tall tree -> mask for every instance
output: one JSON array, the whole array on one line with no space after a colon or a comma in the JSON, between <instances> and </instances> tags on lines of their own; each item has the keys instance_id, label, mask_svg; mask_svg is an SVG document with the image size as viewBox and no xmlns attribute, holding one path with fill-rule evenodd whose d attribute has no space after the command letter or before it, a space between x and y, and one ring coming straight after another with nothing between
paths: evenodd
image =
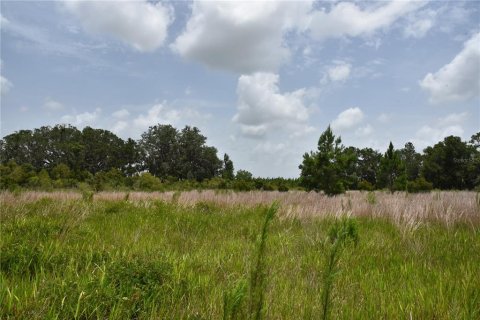
<instances>
[{"instance_id":1,"label":"tall tree","mask_svg":"<svg viewBox=\"0 0 480 320\"><path fill-rule=\"evenodd\" d=\"M448 136L442 141L436 144L432 147L427 147L424 151L424 157L423 174L426 179L431 182L435 188L446 189L471 189L475 186L476 182L475 172L478 172L475 150L474 146L470 145L462 141L460 137L452 136Z\"/></svg>"},{"instance_id":2,"label":"tall tree","mask_svg":"<svg viewBox=\"0 0 480 320\"><path fill-rule=\"evenodd\" d=\"M377 180L377 175L379 170L382 154L370 148L364 148L357 151L358 158L357 163L357 167L359 179L362 181L368 182L372 187L377 185L378 181Z\"/></svg>"},{"instance_id":3,"label":"tall tree","mask_svg":"<svg viewBox=\"0 0 480 320\"><path fill-rule=\"evenodd\" d=\"M298 167L301 169L300 184L308 190L324 191L328 195L333 195L345 192L345 179L344 162L342 158L344 148L341 144L341 138L334 135L329 125L328 127L321 135L318 142L317 152L305 153L303 163Z\"/></svg>"},{"instance_id":4,"label":"tall tree","mask_svg":"<svg viewBox=\"0 0 480 320\"><path fill-rule=\"evenodd\" d=\"M94 129L88 126L83 129L82 134L84 149L84 168L91 173L94 174L100 171L104 171L106 172L114 168L118 168L123 166L122 157L124 141L113 133L107 130L99 129Z\"/></svg>"},{"instance_id":5,"label":"tall tree","mask_svg":"<svg viewBox=\"0 0 480 320\"><path fill-rule=\"evenodd\" d=\"M420 154L416 152L413 143L407 142L404 147L399 151L401 160L405 166L406 177L409 181L413 181L419 177L422 162L422 158Z\"/></svg>"},{"instance_id":6,"label":"tall tree","mask_svg":"<svg viewBox=\"0 0 480 320\"><path fill-rule=\"evenodd\" d=\"M380 184L381 187L387 187L392 193L396 190L406 190L406 180L405 167L399 155L399 152L394 149L392 142L390 142L389 146L381 161L379 170Z\"/></svg>"},{"instance_id":7,"label":"tall tree","mask_svg":"<svg viewBox=\"0 0 480 320\"><path fill-rule=\"evenodd\" d=\"M148 170L152 174L161 178L165 178L170 175L173 176L177 176L180 155L179 152L179 134L177 130L170 125L159 125L161 124L150 127L145 133L143 133L139 142L139 146L143 163L143 167Z\"/></svg>"},{"instance_id":8,"label":"tall tree","mask_svg":"<svg viewBox=\"0 0 480 320\"><path fill-rule=\"evenodd\" d=\"M224 179L231 180L234 178L234 166L232 161L228 155L228 154L225 153L224 155L223 164L222 176Z\"/></svg>"}]
</instances>

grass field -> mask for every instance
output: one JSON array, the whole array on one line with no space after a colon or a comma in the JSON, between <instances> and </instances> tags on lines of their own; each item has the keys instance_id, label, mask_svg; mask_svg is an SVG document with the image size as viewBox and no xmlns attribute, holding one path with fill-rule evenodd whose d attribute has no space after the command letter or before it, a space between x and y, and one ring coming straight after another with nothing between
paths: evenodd
<instances>
[{"instance_id":1,"label":"grass field","mask_svg":"<svg viewBox=\"0 0 480 320\"><path fill-rule=\"evenodd\" d=\"M0 319L236 319L256 318L275 319L322 319L326 315L333 319L480 319L480 205L478 195L472 192L448 192L414 195L357 192L334 198L298 192L207 193L136 194L104 193L89 197L74 193L43 193L1 194L0 287ZM271 221L267 219L269 205L276 200L280 207ZM339 241L351 231L351 241Z\"/></svg>"}]
</instances>

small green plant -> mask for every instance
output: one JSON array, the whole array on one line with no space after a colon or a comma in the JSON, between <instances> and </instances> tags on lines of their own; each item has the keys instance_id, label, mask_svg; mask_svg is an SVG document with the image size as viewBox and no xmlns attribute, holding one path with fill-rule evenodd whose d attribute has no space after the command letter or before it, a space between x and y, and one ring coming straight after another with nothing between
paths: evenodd
<instances>
[{"instance_id":1,"label":"small green plant","mask_svg":"<svg viewBox=\"0 0 480 320\"><path fill-rule=\"evenodd\" d=\"M258 320L263 318L264 296L266 281L266 258L265 260L266 243L268 235L268 227L275 216L278 209L278 203L274 202L266 211L266 214L261 234L256 256L256 262L253 269L252 269L250 281L250 317L253 319Z\"/></svg>"},{"instance_id":2,"label":"small green plant","mask_svg":"<svg viewBox=\"0 0 480 320\"><path fill-rule=\"evenodd\" d=\"M246 297L248 284L243 278L237 283L235 287L228 291L224 295L223 318L223 320L227 320L242 319L242 305Z\"/></svg>"},{"instance_id":3,"label":"small green plant","mask_svg":"<svg viewBox=\"0 0 480 320\"><path fill-rule=\"evenodd\" d=\"M358 244L358 234L356 221L351 218L345 218L339 221L338 221L330 228L327 242L330 247L323 278L323 287L321 299L322 299L322 311L323 315L322 319L325 320L329 318L331 299L331 293L333 289L334 280L337 269L337 265L344 247L351 243Z\"/></svg>"},{"instance_id":4,"label":"small green plant","mask_svg":"<svg viewBox=\"0 0 480 320\"><path fill-rule=\"evenodd\" d=\"M125 202L129 201L130 196L130 192L126 192L124 198L124 200Z\"/></svg>"},{"instance_id":5,"label":"small green plant","mask_svg":"<svg viewBox=\"0 0 480 320\"><path fill-rule=\"evenodd\" d=\"M82 192L82 199L86 202L92 202L93 200L94 193L93 191L85 190L83 191Z\"/></svg>"},{"instance_id":6,"label":"small green plant","mask_svg":"<svg viewBox=\"0 0 480 320\"><path fill-rule=\"evenodd\" d=\"M376 204L377 200L376 199L375 192L371 191L369 191L366 196L366 199L367 203L371 204L372 205Z\"/></svg>"}]
</instances>

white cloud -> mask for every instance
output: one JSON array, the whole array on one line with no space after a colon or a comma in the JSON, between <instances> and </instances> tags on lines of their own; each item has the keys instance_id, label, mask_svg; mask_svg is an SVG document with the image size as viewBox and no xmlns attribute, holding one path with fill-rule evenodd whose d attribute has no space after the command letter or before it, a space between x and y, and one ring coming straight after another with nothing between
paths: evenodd
<instances>
[{"instance_id":1,"label":"white cloud","mask_svg":"<svg viewBox=\"0 0 480 320\"><path fill-rule=\"evenodd\" d=\"M405 37L421 38L425 36L428 31L432 28L433 24L433 20L427 19L421 19L423 20L418 20L412 23L407 26L404 32Z\"/></svg>"},{"instance_id":2,"label":"white cloud","mask_svg":"<svg viewBox=\"0 0 480 320\"><path fill-rule=\"evenodd\" d=\"M338 38L347 36L351 37L367 35L371 35L378 30L387 28L400 18L405 15L422 7L426 3L415 1L391 1L386 4L376 5L362 9L359 5L349 2L343 2L333 5L332 9L328 12L324 9L313 12L310 17L311 21L309 26L314 39L320 40L330 38Z\"/></svg>"},{"instance_id":3,"label":"white cloud","mask_svg":"<svg viewBox=\"0 0 480 320\"><path fill-rule=\"evenodd\" d=\"M349 77L351 72L351 65L348 63L342 62L338 62L338 63L334 65L329 67L327 71L329 79L334 82L342 82L346 81Z\"/></svg>"},{"instance_id":4,"label":"white cloud","mask_svg":"<svg viewBox=\"0 0 480 320\"><path fill-rule=\"evenodd\" d=\"M13 85L8 79L0 75L0 94L3 95L4 95L9 92Z\"/></svg>"},{"instance_id":5,"label":"white cloud","mask_svg":"<svg viewBox=\"0 0 480 320\"><path fill-rule=\"evenodd\" d=\"M112 115L114 118L121 119L128 117L130 114L131 113L127 110L125 109L122 109L115 111Z\"/></svg>"},{"instance_id":6,"label":"white cloud","mask_svg":"<svg viewBox=\"0 0 480 320\"><path fill-rule=\"evenodd\" d=\"M234 121L240 124L242 133L248 136L262 137L270 130L277 126L286 129L300 123L304 126L309 117L308 109L305 105L305 101L307 94L307 89L302 89L291 92L281 93L278 87L279 75L270 73L256 73L252 75L243 75L239 78L237 87L238 105L237 103L238 112L234 117Z\"/></svg>"},{"instance_id":7,"label":"white cloud","mask_svg":"<svg viewBox=\"0 0 480 320\"><path fill-rule=\"evenodd\" d=\"M333 130L339 130L339 131L351 129L359 124L363 121L364 115L360 108L355 107L347 109L339 114L336 119L332 120L331 126Z\"/></svg>"},{"instance_id":8,"label":"white cloud","mask_svg":"<svg viewBox=\"0 0 480 320\"><path fill-rule=\"evenodd\" d=\"M61 117L61 122L63 123L70 124L76 126L80 126L80 127L93 124L99 117L101 113L101 109L97 108L94 112L86 112L78 114L70 115L65 115Z\"/></svg>"},{"instance_id":9,"label":"white cloud","mask_svg":"<svg viewBox=\"0 0 480 320\"><path fill-rule=\"evenodd\" d=\"M208 66L214 68L237 72L245 74L260 71L274 72L284 62L290 58L290 51L284 43L284 35L287 31L300 28L308 11L311 7L311 1L294 2L280 1L267 1L255 2L244 1L240 2L232 1L194 1L192 5L192 14L183 32L172 45L172 49L185 58L202 62Z\"/></svg>"},{"instance_id":10,"label":"white cloud","mask_svg":"<svg viewBox=\"0 0 480 320\"><path fill-rule=\"evenodd\" d=\"M414 143L419 145L422 148L432 145L442 140L446 137L451 135L463 137L464 133L463 124L468 118L468 113L464 112L460 113L453 113L441 118L436 119L433 123L424 125L417 131L415 136Z\"/></svg>"},{"instance_id":11,"label":"white cloud","mask_svg":"<svg viewBox=\"0 0 480 320\"><path fill-rule=\"evenodd\" d=\"M45 102L43 107L48 110L51 111L59 111L64 109L64 105L59 102L49 98L47 98Z\"/></svg>"},{"instance_id":12,"label":"white cloud","mask_svg":"<svg viewBox=\"0 0 480 320\"><path fill-rule=\"evenodd\" d=\"M4 77L0 74L0 95L4 95L9 92L13 85L8 79ZM4 17L0 15L1 23L2 25L6 23L4 20L7 21L7 20L3 18ZM0 73L1 71L3 62L0 59Z\"/></svg>"},{"instance_id":13,"label":"white cloud","mask_svg":"<svg viewBox=\"0 0 480 320\"><path fill-rule=\"evenodd\" d=\"M359 128L355 131L355 135L360 136L358 137L363 137L371 135L374 131L373 127L369 124L366 124L368 125Z\"/></svg>"},{"instance_id":14,"label":"white cloud","mask_svg":"<svg viewBox=\"0 0 480 320\"><path fill-rule=\"evenodd\" d=\"M110 130L116 134L118 134L125 130L128 127L128 123L126 121L120 120L116 122Z\"/></svg>"},{"instance_id":15,"label":"white cloud","mask_svg":"<svg viewBox=\"0 0 480 320\"><path fill-rule=\"evenodd\" d=\"M165 5L161 2L155 4L147 1L93 1L69 0L64 2L65 8L80 20L85 29L93 33L99 33L113 36L132 46L139 51L152 51L162 46L167 36L167 29L173 19L173 9Z\"/></svg>"},{"instance_id":16,"label":"white cloud","mask_svg":"<svg viewBox=\"0 0 480 320\"><path fill-rule=\"evenodd\" d=\"M180 115L178 111L174 110L168 109L165 102L154 105L154 106L149 109L146 115L142 114L135 118L133 122L136 127L145 129L151 126L159 124L174 124L180 119Z\"/></svg>"},{"instance_id":17,"label":"white cloud","mask_svg":"<svg viewBox=\"0 0 480 320\"><path fill-rule=\"evenodd\" d=\"M420 83L421 87L430 93L430 103L439 103L451 101L464 101L476 97L480 95L480 33L476 33L469 40L465 42L463 50L449 63L441 68L435 73L428 73Z\"/></svg>"}]
</instances>

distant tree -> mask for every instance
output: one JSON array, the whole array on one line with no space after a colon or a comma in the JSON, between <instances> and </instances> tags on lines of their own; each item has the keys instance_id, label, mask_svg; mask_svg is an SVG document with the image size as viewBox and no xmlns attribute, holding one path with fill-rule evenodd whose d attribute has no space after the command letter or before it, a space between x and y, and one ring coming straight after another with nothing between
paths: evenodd
<instances>
[{"instance_id":1,"label":"distant tree","mask_svg":"<svg viewBox=\"0 0 480 320\"><path fill-rule=\"evenodd\" d=\"M253 174L246 170L238 170L236 174L236 175L235 179L238 180L251 181L253 178Z\"/></svg>"},{"instance_id":2,"label":"distant tree","mask_svg":"<svg viewBox=\"0 0 480 320\"><path fill-rule=\"evenodd\" d=\"M361 182L362 181L364 182L362 184L366 190L373 189L377 184L377 174L379 170L382 154L370 148L365 148L357 150L357 173Z\"/></svg>"},{"instance_id":3,"label":"distant tree","mask_svg":"<svg viewBox=\"0 0 480 320\"><path fill-rule=\"evenodd\" d=\"M121 168L124 164L122 160L124 143L122 139L118 137L113 133L107 130L99 129L94 129L87 126L82 130L82 142L84 150L84 161L83 168L84 168L91 173L94 174L100 171L108 171L114 168Z\"/></svg>"},{"instance_id":4,"label":"distant tree","mask_svg":"<svg viewBox=\"0 0 480 320\"><path fill-rule=\"evenodd\" d=\"M159 125L161 124L150 127L146 132L142 134L139 143L139 147L143 164L143 168L147 169L152 174L161 178L166 178L168 175L178 177L180 156L179 145L179 134L177 130L170 125Z\"/></svg>"},{"instance_id":5,"label":"distant tree","mask_svg":"<svg viewBox=\"0 0 480 320\"><path fill-rule=\"evenodd\" d=\"M301 169L300 184L308 190L322 190L328 195L333 195L345 192L345 173L344 162L342 158L344 148L341 144L341 137L336 138L329 126L321 135L318 142L317 152L305 153L303 163L298 167Z\"/></svg>"},{"instance_id":6,"label":"distant tree","mask_svg":"<svg viewBox=\"0 0 480 320\"><path fill-rule=\"evenodd\" d=\"M198 181L211 178L219 174L222 164L221 160L217 156L217 148L206 146L206 137L201 134L199 129L195 127L186 126L180 133L178 141L179 141L180 157L180 169L179 171L181 179L194 179Z\"/></svg>"},{"instance_id":7,"label":"distant tree","mask_svg":"<svg viewBox=\"0 0 480 320\"><path fill-rule=\"evenodd\" d=\"M424 151L423 175L428 181L432 182L435 188L444 189L472 189L476 184L479 163L476 157L476 152L474 147L462 141L460 137L452 136L448 136L442 141L436 144L432 147L427 147Z\"/></svg>"},{"instance_id":8,"label":"distant tree","mask_svg":"<svg viewBox=\"0 0 480 320\"><path fill-rule=\"evenodd\" d=\"M131 176L135 173L139 171L141 167L140 160L141 162L141 152L139 147L137 143L132 139L128 138L126 142L123 145L121 155L121 169L126 176Z\"/></svg>"},{"instance_id":9,"label":"distant tree","mask_svg":"<svg viewBox=\"0 0 480 320\"><path fill-rule=\"evenodd\" d=\"M379 170L380 186L388 188L392 193L396 190L406 190L406 180L405 167L400 157L399 152L394 149L392 142L390 142L389 146L381 161Z\"/></svg>"},{"instance_id":10,"label":"distant tree","mask_svg":"<svg viewBox=\"0 0 480 320\"><path fill-rule=\"evenodd\" d=\"M416 180L419 176L422 163L422 155L416 152L413 143L409 142L405 144L405 147L399 150L400 156L401 161L404 163L405 167L406 176L407 180L411 181Z\"/></svg>"},{"instance_id":11,"label":"distant tree","mask_svg":"<svg viewBox=\"0 0 480 320\"><path fill-rule=\"evenodd\" d=\"M230 180L234 179L234 166L232 160L231 161L227 153L224 154L223 164L222 177L225 179Z\"/></svg>"}]
</instances>

